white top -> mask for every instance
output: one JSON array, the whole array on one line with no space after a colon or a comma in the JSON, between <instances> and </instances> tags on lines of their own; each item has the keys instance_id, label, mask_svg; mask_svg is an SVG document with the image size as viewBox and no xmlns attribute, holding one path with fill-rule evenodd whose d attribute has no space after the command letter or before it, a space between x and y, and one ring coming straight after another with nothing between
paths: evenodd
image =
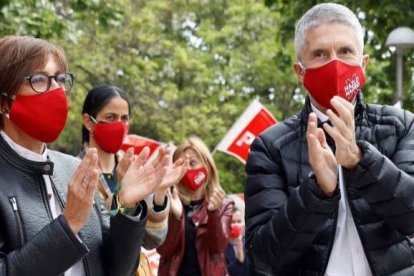
<instances>
[{"instance_id":1,"label":"white top","mask_svg":"<svg viewBox=\"0 0 414 276\"><path fill-rule=\"evenodd\" d=\"M0 132L3 138L16 153L22 157L28 160L40 162L44 162L47 161L48 152L46 145L44 151L41 155L25 148L16 143L9 137L7 135L2 129ZM53 219L57 218L62 212L60 207L55 198L50 180L49 175L43 175L45 182L46 188L48 195L50 208ZM84 268L81 260L73 266L66 271L64 275L67 276L84 276L85 274Z\"/></svg>"},{"instance_id":2,"label":"white top","mask_svg":"<svg viewBox=\"0 0 414 276\"><path fill-rule=\"evenodd\" d=\"M339 181L339 185L341 196L339 203L338 215L334 242L326 271L324 276L373 276L368 262L358 233L353 218L347 198L347 194L345 190L344 184L342 167L338 165ZM318 110L312 105L313 110L319 119L323 122L327 121L329 118L324 114Z\"/></svg>"}]
</instances>

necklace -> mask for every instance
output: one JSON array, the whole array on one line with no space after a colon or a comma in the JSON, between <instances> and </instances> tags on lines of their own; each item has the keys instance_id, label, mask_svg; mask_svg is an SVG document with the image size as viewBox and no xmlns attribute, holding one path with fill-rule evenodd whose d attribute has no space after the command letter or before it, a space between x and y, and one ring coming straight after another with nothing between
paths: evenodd
<instances>
[{"instance_id":1,"label":"necklace","mask_svg":"<svg viewBox=\"0 0 414 276\"><path fill-rule=\"evenodd\" d=\"M111 196L117 184L116 177L116 168L117 160L115 156L115 165L112 171L112 173L104 173L102 167L100 163L98 161L99 170L100 168L99 179L101 184L104 189L107 196Z\"/></svg>"}]
</instances>

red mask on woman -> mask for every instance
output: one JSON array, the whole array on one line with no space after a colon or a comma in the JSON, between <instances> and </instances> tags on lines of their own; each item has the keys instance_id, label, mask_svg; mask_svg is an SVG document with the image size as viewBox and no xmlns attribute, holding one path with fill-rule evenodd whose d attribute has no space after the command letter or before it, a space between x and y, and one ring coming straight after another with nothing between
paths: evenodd
<instances>
[{"instance_id":1,"label":"red mask on woman","mask_svg":"<svg viewBox=\"0 0 414 276\"><path fill-rule=\"evenodd\" d=\"M207 179L207 170L204 166L200 168L196 169L188 169L186 173L181 180L181 183L187 188L193 191L197 190L204 185Z\"/></svg>"},{"instance_id":2,"label":"red mask on woman","mask_svg":"<svg viewBox=\"0 0 414 276\"><path fill-rule=\"evenodd\" d=\"M316 101L325 108L334 109L330 104L330 100L336 95L340 96L352 103L365 82L365 76L361 66L354 66L335 59L322 66L317 68L305 69L304 85L309 92Z\"/></svg>"},{"instance_id":3,"label":"red mask on woman","mask_svg":"<svg viewBox=\"0 0 414 276\"><path fill-rule=\"evenodd\" d=\"M63 89L60 87L53 90L39 94L24 96L17 95L11 107L9 116L10 120L25 133L29 136L45 143L49 143L54 141L58 138L64 127L67 119L68 108L67 97Z\"/></svg>"},{"instance_id":4,"label":"red mask on woman","mask_svg":"<svg viewBox=\"0 0 414 276\"><path fill-rule=\"evenodd\" d=\"M120 121L114 122L99 122L91 117L96 124L93 132L93 136L100 148L109 153L116 153L120 149L125 138L128 133L129 129L128 123Z\"/></svg>"}]
</instances>

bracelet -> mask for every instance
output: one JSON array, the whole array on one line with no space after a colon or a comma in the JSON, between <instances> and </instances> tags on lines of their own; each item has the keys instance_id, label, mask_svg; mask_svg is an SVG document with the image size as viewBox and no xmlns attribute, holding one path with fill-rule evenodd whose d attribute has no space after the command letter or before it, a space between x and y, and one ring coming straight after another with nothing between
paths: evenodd
<instances>
[{"instance_id":1,"label":"bracelet","mask_svg":"<svg viewBox=\"0 0 414 276\"><path fill-rule=\"evenodd\" d=\"M112 204L111 209L109 212L109 213L111 217L115 217L118 213L124 214L132 216L135 215L137 209L137 205L131 208L122 206L119 200L119 194L121 187L118 185L117 185L114 190L113 196L115 197ZM116 206L112 206L114 205L115 202L116 204Z\"/></svg>"}]
</instances>

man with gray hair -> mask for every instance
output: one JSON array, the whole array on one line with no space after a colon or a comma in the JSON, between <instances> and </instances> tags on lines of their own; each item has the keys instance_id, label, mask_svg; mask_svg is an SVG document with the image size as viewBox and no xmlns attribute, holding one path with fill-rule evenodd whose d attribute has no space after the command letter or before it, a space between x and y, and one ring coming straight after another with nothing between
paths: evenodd
<instances>
[{"instance_id":1,"label":"man with gray hair","mask_svg":"<svg viewBox=\"0 0 414 276\"><path fill-rule=\"evenodd\" d=\"M295 47L298 60L293 66L296 74L308 93L304 108L297 114L271 127L254 140L246 166L247 177L245 190L247 233L247 250L256 275L347 275L365 276L374 275L414 275L414 247L408 237L414 230L414 114L394 107L362 103L361 90L365 82L365 70L368 63L368 56L363 54L363 30L355 14L343 5L324 3L313 7L303 15L297 24L295 35Z\"/></svg>"}]
</instances>

